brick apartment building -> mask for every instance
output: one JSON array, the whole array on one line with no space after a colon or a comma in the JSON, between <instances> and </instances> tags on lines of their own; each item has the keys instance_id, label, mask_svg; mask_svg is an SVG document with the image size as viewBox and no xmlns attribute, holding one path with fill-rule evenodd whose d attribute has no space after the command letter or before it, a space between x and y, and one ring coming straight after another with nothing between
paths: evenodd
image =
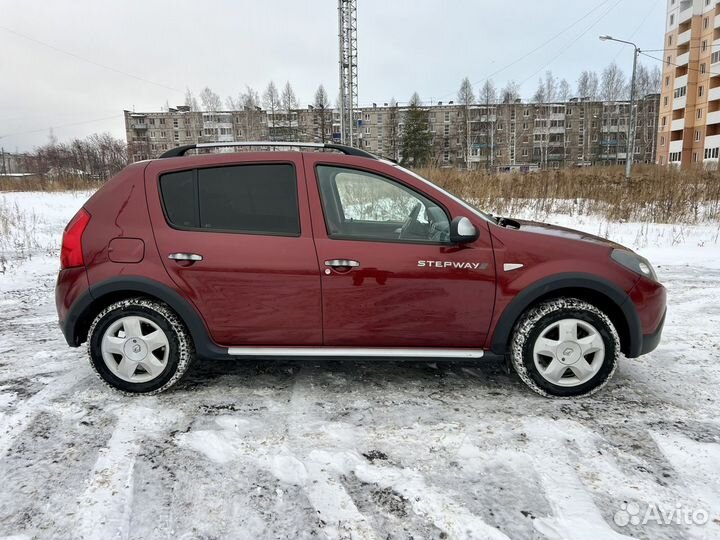
<instances>
[{"instance_id":1,"label":"brick apartment building","mask_svg":"<svg viewBox=\"0 0 720 540\"><path fill-rule=\"evenodd\" d=\"M630 106L628 101L608 102L575 99L562 103L521 103L463 106L450 102L426 106L428 129L432 135L432 162L437 166L481 168L500 171L619 164L625 163ZM180 106L165 112L124 112L129 156L132 161L156 157L171 147L200 142L237 141L264 141L339 142L340 114L332 109L321 111L312 107L272 113L260 109L236 111L198 112ZM374 104L356 110L358 145L373 153L394 159L402 159L401 138L408 108ZM636 136L635 162L654 163L658 132L657 123L660 95L652 94L638 99L638 125Z\"/></svg>"},{"instance_id":2,"label":"brick apartment building","mask_svg":"<svg viewBox=\"0 0 720 540\"><path fill-rule=\"evenodd\" d=\"M717 167L720 150L720 3L716 0L667 0L667 12L658 140L657 161L661 165L671 164L685 168L699 165Z\"/></svg>"}]
</instances>

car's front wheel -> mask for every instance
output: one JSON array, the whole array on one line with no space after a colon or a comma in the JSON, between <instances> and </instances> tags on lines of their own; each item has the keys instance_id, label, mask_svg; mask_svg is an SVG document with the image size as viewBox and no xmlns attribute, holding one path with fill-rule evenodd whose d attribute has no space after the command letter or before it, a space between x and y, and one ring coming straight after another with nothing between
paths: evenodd
<instances>
[{"instance_id":1,"label":"car's front wheel","mask_svg":"<svg viewBox=\"0 0 720 540\"><path fill-rule=\"evenodd\" d=\"M161 392L175 384L185 372L194 356L194 349L191 337L179 317L166 304L143 298L133 298L114 303L102 310L97 316L90 327L88 339L88 351L92 366L103 381L114 389L133 394L148 394Z\"/></svg>"},{"instance_id":2,"label":"car's front wheel","mask_svg":"<svg viewBox=\"0 0 720 540\"><path fill-rule=\"evenodd\" d=\"M617 366L620 350L620 341L617 331L609 317L599 309L590 303L575 298L556 298L542 303L528 310L516 325L511 344L511 358L514 368L520 377L532 390L546 397L573 397L592 394L604 386L612 376Z\"/></svg>"}]
</instances>

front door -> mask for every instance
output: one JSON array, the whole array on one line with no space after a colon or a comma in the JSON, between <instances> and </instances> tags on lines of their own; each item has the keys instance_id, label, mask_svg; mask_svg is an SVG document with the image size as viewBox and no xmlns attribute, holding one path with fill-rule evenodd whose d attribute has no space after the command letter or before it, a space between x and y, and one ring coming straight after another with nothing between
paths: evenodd
<instances>
[{"instance_id":1,"label":"front door","mask_svg":"<svg viewBox=\"0 0 720 540\"><path fill-rule=\"evenodd\" d=\"M154 162L148 168L148 200L151 206L154 231L159 252L168 273L184 296L194 304L204 319L215 342L225 346L322 345L322 333L319 270L312 236L301 156L297 155L277 162L230 162L221 166L190 168L162 174L153 171Z\"/></svg>"},{"instance_id":2,"label":"front door","mask_svg":"<svg viewBox=\"0 0 720 540\"><path fill-rule=\"evenodd\" d=\"M487 225L478 217L468 216L481 231L480 239L469 245L460 246L449 243L449 226L453 211L419 192L408 177L404 181L387 173L394 167L378 164L379 171L366 170L368 160L357 159L359 167L351 167L322 156L305 155L305 163L318 259L321 268L324 341L325 346L382 347L440 347L481 348L488 331L494 302L495 286L495 267Z\"/></svg>"}]
</instances>

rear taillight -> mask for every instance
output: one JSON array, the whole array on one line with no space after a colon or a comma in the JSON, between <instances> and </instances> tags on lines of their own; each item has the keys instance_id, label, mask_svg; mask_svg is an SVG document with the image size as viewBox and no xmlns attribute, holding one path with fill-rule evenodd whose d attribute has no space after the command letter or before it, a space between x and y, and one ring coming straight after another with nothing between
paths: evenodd
<instances>
[{"instance_id":1,"label":"rear taillight","mask_svg":"<svg viewBox=\"0 0 720 540\"><path fill-rule=\"evenodd\" d=\"M70 221L66 227L63 234L61 253L60 257L61 261L61 268L69 268L83 266L84 262L82 247L82 236L90 220L90 214L85 210L81 208Z\"/></svg>"}]
</instances>

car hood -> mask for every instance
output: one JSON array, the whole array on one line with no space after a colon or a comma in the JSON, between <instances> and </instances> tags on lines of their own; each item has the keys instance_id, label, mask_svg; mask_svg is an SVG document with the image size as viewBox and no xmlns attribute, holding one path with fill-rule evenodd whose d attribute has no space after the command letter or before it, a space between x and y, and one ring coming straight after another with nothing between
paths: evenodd
<instances>
[{"instance_id":1,"label":"car hood","mask_svg":"<svg viewBox=\"0 0 720 540\"><path fill-rule=\"evenodd\" d=\"M527 233L551 236L563 238L571 240L582 241L604 246L612 249L619 248L623 248L623 246L617 243L598 236L580 231L550 224L532 221L512 219L510 222L514 222L518 225L520 230Z\"/></svg>"}]
</instances>

